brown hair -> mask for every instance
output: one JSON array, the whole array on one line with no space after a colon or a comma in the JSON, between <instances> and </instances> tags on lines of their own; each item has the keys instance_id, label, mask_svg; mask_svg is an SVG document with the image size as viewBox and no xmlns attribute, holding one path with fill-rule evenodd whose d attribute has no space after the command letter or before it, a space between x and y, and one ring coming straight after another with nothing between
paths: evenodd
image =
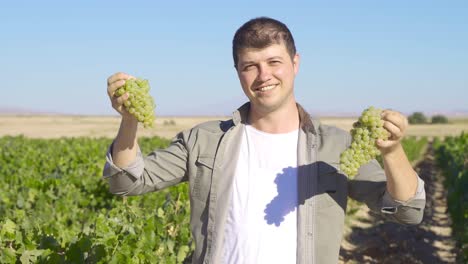
<instances>
[{"instance_id":1,"label":"brown hair","mask_svg":"<svg viewBox=\"0 0 468 264\"><path fill-rule=\"evenodd\" d=\"M233 53L234 65L237 69L238 55L242 49L251 48L262 49L274 44L279 44L284 43L291 59L296 55L296 49L293 37L290 31L284 23L274 19L266 17L259 17L250 20L240 27L236 32L233 39Z\"/></svg>"}]
</instances>

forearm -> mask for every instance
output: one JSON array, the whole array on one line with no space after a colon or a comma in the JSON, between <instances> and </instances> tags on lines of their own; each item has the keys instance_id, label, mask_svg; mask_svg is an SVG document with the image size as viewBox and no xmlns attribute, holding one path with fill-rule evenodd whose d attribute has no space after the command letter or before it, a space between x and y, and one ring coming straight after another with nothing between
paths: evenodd
<instances>
[{"instance_id":1,"label":"forearm","mask_svg":"<svg viewBox=\"0 0 468 264\"><path fill-rule=\"evenodd\" d=\"M400 201L406 201L410 199L415 195L417 188L418 182L416 173L412 167L403 149L402 145L398 143L393 150L387 153L382 154L385 172L387 179L387 190L392 197L393 198Z\"/></svg>"},{"instance_id":2,"label":"forearm","mask_svg":"<svg viewBox=\"0 0 468 264\"><path fill-rule=\"evenodd\" d=\"M122 118L119 130L113 144L112 154L113 162L117 167L123 168L129 165L133 161L135 160L138 148L137 137L137 133L138 121L134 118Z\"/></svg>"}]
</instances>

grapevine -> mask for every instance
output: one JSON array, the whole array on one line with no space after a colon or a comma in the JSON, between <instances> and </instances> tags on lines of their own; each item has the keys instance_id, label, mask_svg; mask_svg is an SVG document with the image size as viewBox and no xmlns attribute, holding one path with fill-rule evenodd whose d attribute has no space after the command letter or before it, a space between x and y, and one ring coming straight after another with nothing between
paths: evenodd
<instances>
[{"instance_id":1,"label":"grapevine","mask_svg":"<svg viewBox=\"0 0 468 264\"><path fill-rule=\"evenodd\" d=\"M342 153L340 157L340 169L350 177L355 176L362 165L367 163L380 154L380 152L376 145L375 140L380 139L386 140L389 136L389 132L383 127L383 121L381 118L381 110L371 106L367 109L364 110L358 121L354 124L354 128L351 130L352 140L351 146Z\"/></svg>"}]
</instances>

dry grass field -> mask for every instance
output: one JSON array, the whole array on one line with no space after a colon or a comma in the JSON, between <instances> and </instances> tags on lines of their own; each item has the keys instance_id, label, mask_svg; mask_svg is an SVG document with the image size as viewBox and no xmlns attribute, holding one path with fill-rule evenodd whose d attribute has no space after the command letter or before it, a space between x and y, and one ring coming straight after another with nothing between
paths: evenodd
<instances>
[{"instance_id":1,"label":"dry grass field","mask_svg":"<svg viewBox=\"0 0 468 264\"><path fill-rule=\"evenodd\" d=\"M72 137L115 137L120 123L120 118L116 116L67 116L53 115L49 116L41 115L34 116L22 115L0 115L0 136L13 135L22 135L32 138L49 138ZM156 117L155 128L149 129L139 128L139 136L153 136L155 135L167 138L172 138L178 132L192 127L200 123L210 120L225 120L229 117ZM412 136L417 136L440 137L451 135L457 135L464 131L468 131L468 118L464 119L453 119L450 124L440 125L411 125L408 130L407 135ZM351 128L355 118L334 118L329 117L320 119L322 123L339 127L346 130Z\"/></svg>"}]
</instances>

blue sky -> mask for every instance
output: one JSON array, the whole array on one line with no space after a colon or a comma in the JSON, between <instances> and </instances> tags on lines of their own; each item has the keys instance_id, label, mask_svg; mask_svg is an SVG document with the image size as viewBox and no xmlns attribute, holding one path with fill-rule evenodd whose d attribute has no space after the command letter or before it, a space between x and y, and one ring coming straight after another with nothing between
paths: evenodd
<instances>
[{"instance_id":1,"label":"blue sky","mask_svg":"<svg viewBox=\"0 0 468 264\"><path fill-rule=\"evenodd\" d=\"M0 108L18 108L68 114L101 115L114 115L106 93L106 78L114 72L123 71L149 80L157 106L156 115L228 115L247 99L242 91L232 62L231 43L235 30L252 17L269 16L280 20L288 25L294 36L301 59L301 67L296 79L295 92L297 100L313 114L358 112L370 105L400 110L405 113L416 111L468 111L468 1L286 1L239 1L232 3L217 1L76 1L4 1L0 10L0 70L2 98Z\"/></svg>"}]
</instances>

